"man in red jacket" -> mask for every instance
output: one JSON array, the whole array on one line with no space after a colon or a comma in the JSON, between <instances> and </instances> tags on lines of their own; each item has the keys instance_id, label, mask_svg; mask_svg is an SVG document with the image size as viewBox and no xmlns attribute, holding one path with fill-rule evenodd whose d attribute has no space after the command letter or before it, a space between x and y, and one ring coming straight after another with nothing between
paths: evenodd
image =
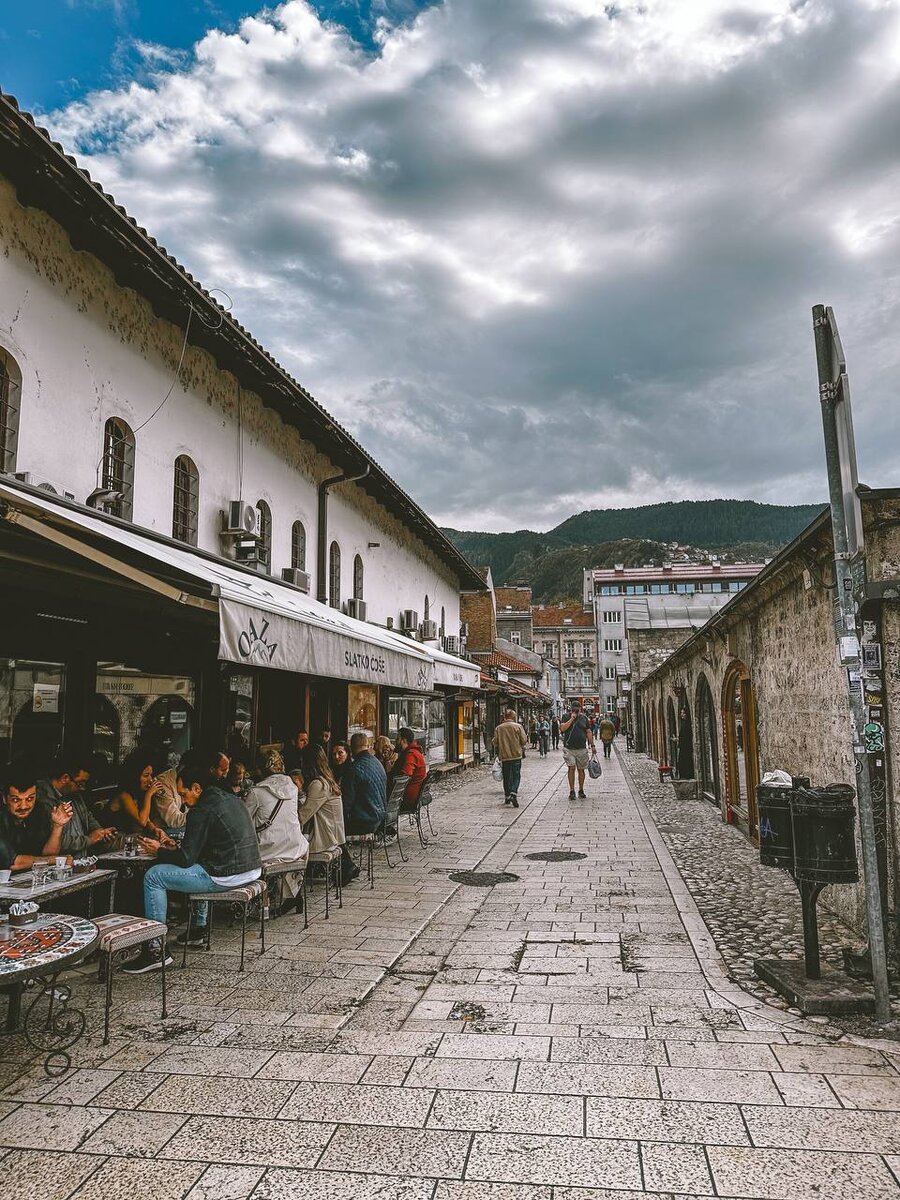
<instances>
[{"instance_id":1,"label":"man in red jacket","mask_svg":"<svg viewBox=\"0 0 900 1200\"><path fill-rule=\"evenodd\" d=\"M401 804L401 811L414 811L427 773L427 768L423 753L416 740L413 729L405 727L399 730L395 746L398 756L397 760L391 772L391 784L402 776L408 776L409 780Z\"/></svg>"}]
</instances>

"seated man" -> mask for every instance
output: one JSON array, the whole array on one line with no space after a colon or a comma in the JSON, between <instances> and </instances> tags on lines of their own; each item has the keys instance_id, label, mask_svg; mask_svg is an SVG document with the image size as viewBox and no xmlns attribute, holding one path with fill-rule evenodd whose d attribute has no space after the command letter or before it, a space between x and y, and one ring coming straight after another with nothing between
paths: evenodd
<instances>
[{"instance_id":1,"label":"seated man","mask_svg":"<svg viewBox=\"0 0 900 1200\"><path fill-rule=\"evenodd\" d=\"M414 812L427 774L427 768L423 753L411 728L405 727L399 730L396 743L398 758L392 770L390 780L391 787L401 777L408 777L408 782L403 797L400 810L404 812Z\"/></svg>"},{"instance_id":2,"label":"seated man","mask_svg":"<svg viewBox=\"0 0 900 1200\"><path fill-rule=\"evenodd\" d=\"M35 860L54 857L63 853L61 846L62 831L71 819L72 811L68 803L63 801L50 810L38 805L35 772L14 764L9 769L4 790L4 804L0 816L0 840L5 843L10 861L8 869L19 870L32 866Z\"/></svg>"},{"instance_id":3,"label":"seated man","mask_svg":"<svg viewBox=\"0 0 900 1200\"><path fill-rule=\"evenodd\" d=\"M382 765L370 750L368 733L356 732L350 739L351 762L342 775L341 786L345 831L348 836L373 833L384 823L387 793L387 777ZM343 849L342 880L346 884L359 875L359 870L345 845Z\"/></svg>"},{"instance_id":4,"label":"seated man","mask_svg":"<svg viewBox=\"0 0 900 1200\"><path fill-rule=\"evenodd\" d=\"M296 770L301 769L306 749L309 743L309 733L304 729L299 729L284 748L283 757L286 773L291 776Z\"/></svg>"},{"instance_id":5,"label":"seated man","mask_svg":"<svg viewBox=\"0 0 900 1200\"><path fill-rule=\"evenodd\" d=\"M177 781L179 794L188 811L183 842L180 847L168 848L155 839L141 838L142 849L157 857L157 863L146 872L143 883L145 916L164 923L167 915L167 894L169 890L184 893L225 891L259 879L261 875L261 859L257 837L244 803L235 795L224 788L213 772L219 756L197 755L180 766ZM125 965L123 971L134 974L162 969L163 962L160 943L148 943L134 961ZM192 935L190 944L204 944L209 905L200 904L196 916L196 937ZM178 940L183 945L187 936L185 932Z\"/></svg>"},{"instance_id":6,"label":"seated man","mask_svg":"<svg viewBox=\"0 0 900 1200\"><path fill-rule=\"evenodd\" d=\"M52 767L48 778L38 780L36 786L39 806L49 815L55 807L64 802L72 809L71 820L62 827L61 852L68 855L79 856L89 852L89 848L108 841L116 836L116 829L109 827L104 829L91 811L83 794L90 780L90 771L79 758L67 761L59 759Z\"/></svg>"}]
</instances>

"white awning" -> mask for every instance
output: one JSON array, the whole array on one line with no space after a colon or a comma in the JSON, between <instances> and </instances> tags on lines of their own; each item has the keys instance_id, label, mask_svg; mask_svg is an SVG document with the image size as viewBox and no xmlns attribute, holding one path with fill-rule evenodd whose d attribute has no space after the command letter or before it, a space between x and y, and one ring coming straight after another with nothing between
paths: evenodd
<instances>
[{"instance_id":1,"label":"white awning","mask_svg":"<svg viewBox=\"0 0 900 1200\"><path fill-rule=\"evenodd\" d=\"M181 546L102 515L0 482L0 504L7 507L5 519L178 602L219 611L219 656L223 661L384 685L420 692L432 691L435 680L435 655L470 666L379 626L359 621L275 580ZM171 583L172 572L207 589L218 602L182 591ZM116 557L115 550L126 550L144 560L140 567ZM86 533L103 544L102 550L78 538Z\"/></svg>"},{"instance_id":2,"label":"white awning","mask_svg":"<svg viewBox=\"0 0 900 1200\"><path fill-rule=\"evenodd\" d=\"M426 643L422 647L433 660L434 674L434 684L439 686L460 687L475 690L480 689L480 667L476 663L456 657Z\"/></svg>"}]
</instances>

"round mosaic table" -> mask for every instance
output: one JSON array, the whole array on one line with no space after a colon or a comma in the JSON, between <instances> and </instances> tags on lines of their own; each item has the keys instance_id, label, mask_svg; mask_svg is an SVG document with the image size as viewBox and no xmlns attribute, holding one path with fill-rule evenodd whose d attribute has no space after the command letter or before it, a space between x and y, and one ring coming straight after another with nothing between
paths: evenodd
<instances>
[{"instance_id":1,"label":"round mosaic table","mask_svg":"<svg viewBox=\"0 0 900 1200\"><path fill-rule=\"evenodd\" d=\"M46 1055L44 1067L49 1076L63 1074L72 1063L67 1051L83 1036L86 1026L85 1015L71 1004L71 987L57 983L59 973L79 962L94 950L99 940L99 931L94 923L86 919L62 914L43 913L31 924L10 928L8 939L0 941L0 988L9 993L6 1033L22 1032L28 1045ZM22 1018L22 997L26 984L36 981L41 985Z\"/></svg>"}]
</instances>

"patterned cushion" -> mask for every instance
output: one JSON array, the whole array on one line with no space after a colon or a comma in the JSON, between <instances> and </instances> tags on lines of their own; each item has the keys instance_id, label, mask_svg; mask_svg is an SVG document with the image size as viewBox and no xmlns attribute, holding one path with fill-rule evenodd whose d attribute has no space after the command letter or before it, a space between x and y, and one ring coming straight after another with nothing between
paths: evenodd
<instances>
[{"instance_id":1,"label":"patterned cushion","mask_svg":"<svg viewBox=\"0 0 900 1200\"><path fill-rule=\"evenodd\" d=\"M189 894L189 900L199 902L204 901L242 903L249 903L262 894L265 888L265 881L261 879L228 890L212 892L201 892Z\"/></svg>"},{"instance_id":2,"label":"patterned cushion","mask_svg":"<svg viewBox=\"0 0 900 1200\"><path fill-rule=\"evenodd\" d=\"M308 861L312 863L331 863L341 858L341 851L340 847L336 847L330 850L311 852Z\"/></svg>"},{"instance_id":3,"label":"patterned cushion","mask_svg":"<svg viewBox=\"0 0 900 1200\"><path fill-rule=\"evenodd\" d=\"M99 948L101 953L112 953L159 938L164 938L168 932L167 925L150 919L113 913L95 918L93 923L97 926L100 934L100 943Z\"/></svg>"},{"instance_id":4,"label":"patterned cushion","mask_svg":"<svg viewBox=\"0 0 900 1200\"><path fill-rule=\"evenodd\" d=\"M265 877L276 876L296 872L301 873L306 870L307 862L307 856L301 859L291 860L276 859L263 862L263 872Z\"/></svg>"},{"instance_id":5,"label":"patterned cushion","mask_svg":"<svg viewBox=\"0 0 900 1200\"><path fill-rule=\"evenodd\" d=\"M375 844L376 836L374 833L367 833L356 835L349 835L346 840L348 844L359 845L365 846L366 845Z\"/></svg>"}]
</instances>

